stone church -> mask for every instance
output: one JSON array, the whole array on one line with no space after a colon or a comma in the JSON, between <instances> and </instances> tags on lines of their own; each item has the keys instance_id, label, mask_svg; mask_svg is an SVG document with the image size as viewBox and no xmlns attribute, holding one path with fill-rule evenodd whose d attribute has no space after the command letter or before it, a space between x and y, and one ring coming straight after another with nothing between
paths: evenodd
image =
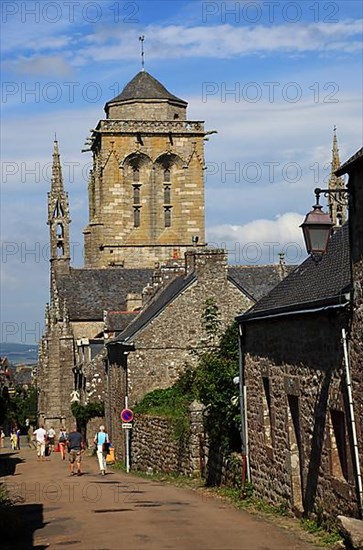
<instances>
[{"instance_id":1,"label":"stone church","mask_svg":"<svg viewBox=\"0 0 363 550\"><path fill-rule=\"evenodd\" d=\"M221 309L229 313L223 323L231 321L236 313L249 308L283 278L287 269L284 265L277 266L227 267L226 255L220 251L212 254L205 244L204 185L204 141L207 134L202 121L187 120L187 103L171 93L144 69L132 79L118 96L105 105L106 118L98 122L87 142L87 150L93 154L93 165L89 180L89 222L84 231L84 268L71 268L70 247L70 213L68 197L63 181L58 143L54 142L52 181L48 199L48 222L50 234L50 302L46 309L46 330L40 344L38 371L39 405L39 420L49 427L69 426L72 421L71 403L102 399L113 389L108 387L106 341L123 333L129 324L140 316L148 318L148 303L155 311L155 295L162 287L181 288L188 277L203 280L204 288L212 288L214 274L223 280L222 286L227 289ZM199 297L197 302L184 305L184 323L200 318L202 301ZM148 388L169 385L176 375L160 380L162 369L157 373L158 380L143 381L143 388L134 392L139 398ZM227 303L232 294L236 298L234 311ZM178 332L178 324L168 326L173 335ZM168 301L172 302L175 297L169 288ZM182 364L182 357L178 357L178 365ZM197 342L198 333L192 337Z\"/></svg>"}]
</instances>

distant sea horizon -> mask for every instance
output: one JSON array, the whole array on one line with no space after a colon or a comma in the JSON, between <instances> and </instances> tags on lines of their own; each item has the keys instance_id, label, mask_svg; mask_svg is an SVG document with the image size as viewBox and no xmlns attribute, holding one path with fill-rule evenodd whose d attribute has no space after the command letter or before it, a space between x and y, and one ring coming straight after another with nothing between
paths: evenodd
<instances>
[{"instance_id":1,"label":"distant sea horizon","mask_svg":"<svg viewBox=\"0 0 363 550\"><path fill-rule=\"evenodd\" d=\"M7 357L10 363L14 365L25 364L33 364L37 363L38 355L38 346L33 344L10 343L6 343L0 342L0 357Z\"/></svg>"}]
</instances>

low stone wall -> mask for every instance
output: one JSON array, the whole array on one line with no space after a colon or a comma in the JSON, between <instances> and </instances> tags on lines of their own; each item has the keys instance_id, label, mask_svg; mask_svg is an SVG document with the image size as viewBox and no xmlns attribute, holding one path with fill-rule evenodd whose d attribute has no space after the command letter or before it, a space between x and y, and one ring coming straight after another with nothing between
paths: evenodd
<instances>
[{"instance_id":1,"label":"low stone wall","mask_svg":"<svg viewBox=\"0 0 363 550\"><path fill-rule=\"evenodd\" d=\"M131 469L149 472L160 472L187 475L203 475L206 461L205 440L203 426L203 406L195 402L190 406L190 430L179 440L175 434L175 428L171 419L163 417L140 414L135 416L131 437Z\"/></svg>"},{"instance_id":2,"label":"low stone wall","mask_svg":"<svg viewBox=\"0 0 363 550\"><path fill-rule=\"evenodd\" d=\"M203 406L195 401L190 408L190 428L185 438L178 439L175 434L175 428L171 420L165 417L136 414L131 433L131 468L151 473L160 472L191 476L198 475L205 478L210 485L233 487L241 487L242 475L242 459L240 454L236 453L227 456L223 454L219 448L209 447L207 438L204 432L203 421Z\"/></svg>"}]
</instances>

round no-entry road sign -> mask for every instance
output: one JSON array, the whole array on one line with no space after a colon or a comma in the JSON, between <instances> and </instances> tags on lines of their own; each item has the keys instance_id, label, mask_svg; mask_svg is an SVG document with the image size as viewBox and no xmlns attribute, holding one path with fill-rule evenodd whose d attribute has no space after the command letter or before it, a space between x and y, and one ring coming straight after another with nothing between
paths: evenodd
<instances>
[{"instance_id":1,"label":"round no-entry road sign","mask_svg":"<svg viewBox=\"0 0 363 550\"><path fill-rule=\"evenodd\" d=\"M122 421L127 423L132 422L134 415L132 410L128 409L123 409L121 413L121 417Z\"/></svg>"}]
</instances>

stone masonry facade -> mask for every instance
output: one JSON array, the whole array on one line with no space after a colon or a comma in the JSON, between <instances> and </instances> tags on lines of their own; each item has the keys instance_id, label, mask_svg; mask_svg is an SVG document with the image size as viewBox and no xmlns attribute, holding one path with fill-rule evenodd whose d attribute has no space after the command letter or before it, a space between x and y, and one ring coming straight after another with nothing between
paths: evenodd
<instances>
[{"instance_id":1,"label":"stone masonry facade","mask_svg":"<svg viewBox=\"0 0 363 550\"><path fill-rule=\"evenodd\" d=\"M130 406L134 405L147 393L157 388L166 388L172 385L188 365L192 366L196 364L197 357L193 351L199 348L206 335L202 323L201 317L206 305L206 301L209 297L214 300L219 309L221 324L220 329L222 333L233 322L236 312L245 310L252 305L252 301L248 298L231 282L227 278L227 260L225 251L207 250L195 252L191 251L187 253L187 271L194 271L197 277L195 281L171 303L153 320L133 338L136 351L129 353L127 362Z\"/></svg>"},{"instance_id":2,"label":"stone masonry facade","mask_svg":"<svg viewBox=\"0 0 363 550\"><path fill-rule=\"evenodd\" d=\"M323 511L331 515L343 514L356 516L355 481L348 435L349 427L345 403L343 352L340 330L348 325L346 315L321 315L301 316L292 323L287 319L280 319L266 325L262 320L247 327L245 336L246 358L246 381L248 396L248 431L254 435L250 440L250 459L251 475L257 494L276 505L287 503L297 514ZM284 333L284 340L279 336Z\"/></svg>"}]
</instances>

